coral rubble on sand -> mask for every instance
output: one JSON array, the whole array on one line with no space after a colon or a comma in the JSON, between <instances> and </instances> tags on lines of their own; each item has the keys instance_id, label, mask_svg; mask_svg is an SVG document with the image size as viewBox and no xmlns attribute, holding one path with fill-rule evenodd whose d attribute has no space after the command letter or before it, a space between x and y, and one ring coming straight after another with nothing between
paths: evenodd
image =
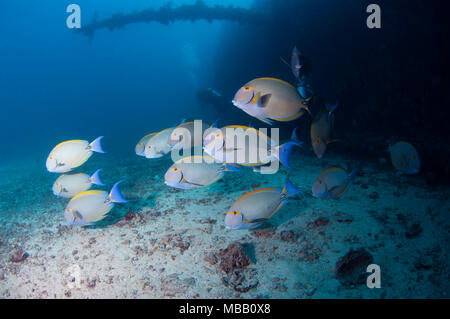
<instances>
[{"instance_id":1,"label":"coral rubble on sand","mask_svg":"<svg viewBox=\"0 0 450 319\"><path fill-rule=\"evenodd\" d=\"M66 226L63 215L66 199L55 199L50 189L55 177L28 163L26 169L3 167L0 171L1 198L0 207L0 296L6 298L184 298L385 298L413 298L446 297L449 290L449 189L432 189L418 177L399 176L379 163L353 160L362 170L355 183L341 199L322 201L307 195L296 196L264 226L255 230L229 231L224 228L225 213L236 197L257 188L283 184L285 170L275 175L261 175L246 171L230 174L208 188L189 191L180 191L161 186L162 182L155 174L142 175L142 171L155 170L161 166L170 167L170 160L163 159L154 163L131 156L111 162L98 158L86 164L87 170L104 167L106 184L112 184L117 176L124 177L123 192L125 197L139 199L119 208L98 227L79 228ZM307 191L318 174L330 165L342 163L343 159L332 154L320 163L311 155L294 154L291 181ZM360 279L363 264L372 262L381 266L381 289L369 289Z\"/></svg>"}]
</instances>

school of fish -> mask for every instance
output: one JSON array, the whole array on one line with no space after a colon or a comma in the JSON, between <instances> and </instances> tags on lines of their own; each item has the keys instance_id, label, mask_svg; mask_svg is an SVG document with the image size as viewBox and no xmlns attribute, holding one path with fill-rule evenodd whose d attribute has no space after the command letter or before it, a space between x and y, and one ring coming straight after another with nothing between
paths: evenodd
<instances>
[{"instance_id":1,"label":"school of fish","mask_svg":"<svg viewBox=\"0 0 450 319\"><path fill-rule=\"evenodd\" d=\"M247 167L252 167L254 172L261 173L269 166L280 163L290 170L289 159L293 147L303 147L294 130L291 138L283 143L279 143L262 131L249 126L235 124L218 128L216 124L209 125L199 121L189 121L183 120L178 124L146 135L140 139L135 147L136 155L151 159L160 158L170 153L194 149L203 151L203 155L192 155L180 156L167 170L164 176L164 184L170 187L186 190L196 189L210 186L227 175L242 171ZM298 83L297 87L285 81L276 78L266 77L251 80L238 89L232 101L233 105L253 117L269 125L279 122L293 121L308 113L312 119L310 128L311 148L319 160L324 157L328 145L333 142L334 113L339 104L326 105L313 117L310 107L314 94L304 82L302 72L305 63L300 52L295 47L292 52L290 64L283 60L289 66ZM84 140L72 140L61 142L52 149L46 160L46 167L49 172L61 174L51 187L55 196L70 199L64 211L64 218L70 226L90 226L105 218L117 203L127 203L118 187L121 181L115 183L109 192L98 190L91 190L92 185L105 186L100 177L101 168L90 175L74 171L81 166L95 153L105 153L101 147L102 135L91 142ZM309 194L318 199L336 199L344 195L354 180L358 172L358 167L350 171L340 167L330 167L319 174L311 187L311 192L298 189L287 177L283 186L256 189L239 197L225 214L224 222L227 229L231 230L256 228L266 222L287 203L288 198L302 193ZM397 170L398 174L417 174L420 170L421 163L417 150L410 143L400 141L391 144L388 148L392 164ZM247 138L241 143L236 143L236 134L245 134Z\"/></svg>"}]
</instances>

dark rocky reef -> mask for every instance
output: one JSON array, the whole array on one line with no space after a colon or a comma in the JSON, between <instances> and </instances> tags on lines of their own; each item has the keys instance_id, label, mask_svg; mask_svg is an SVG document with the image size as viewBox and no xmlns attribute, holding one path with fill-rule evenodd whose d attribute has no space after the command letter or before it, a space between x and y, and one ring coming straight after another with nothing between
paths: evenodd
<instances>
[{"instance_id":1,"label":"dark rocky reef","mask_svg":"<svg viewBox=\"0 0 450 319\"><path fill-rule=\"evenodd\" d=\"M228 247L210 255L205 258L206 261L213 265L219 263L220 270L225 274L222 278L222 282L227 286L240 293L244 293L258 286L258 281L256 278L257 273L255 269L247 268L252 262L250 257L245 250L245 246L239 243L231 243Z\"/></svg>"},{"instance_id":2,"label":"dark rocky reef","mask_svg":"<svg viewBox=\"0 0 450 319\"><path fill-rule=\"evenodd\" d=\"M367 276L366 270L368 265L372 264L373 260L373 256L364 248L361 248L356 250L350 249L344 256L339 259L335 265L335 277L344 285L348 286L355 285L359 285L364 283Z\"/></svg>"}]
</instances>

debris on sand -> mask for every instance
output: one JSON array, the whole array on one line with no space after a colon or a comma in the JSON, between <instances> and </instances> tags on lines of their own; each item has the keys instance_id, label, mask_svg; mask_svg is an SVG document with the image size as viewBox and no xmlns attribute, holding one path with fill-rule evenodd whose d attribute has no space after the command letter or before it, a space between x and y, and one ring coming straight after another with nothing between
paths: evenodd
<instances>
[{"instance_id":1,"label":"debris on sand","mask_svg":"<svg viewBox=\"0 0 450 319\"><path fill-rule=\"evenodd\" d=\"M294 231L290 230L288 231L281 231L280 234L280 239L285 242L297 242L297 241L300 236L300 234Z\"/></svg>"},{"instance_id":2,"label":"debris on sand","mask_svg":"<svg viewBox=\"0 0 450 319\"><path fill-rule=\"evenodd\" d=\"M11 262L19 263L25 261L29 256L29 254L22 249L20 248L18 248L12 255L10 259Z\"/></svg>"},{"instance_id":3,"label":"debris on sand","mask_svg":"<svg viewBox=\"0 0 450 319\"><path fill-rule=\"evenodd\" d=\"M244 251L243 249L243 245L239 243L234 243L229 245L226 249L220 251L219 255L220 259L220 269L227 274L229 274L235 269L241 269L247 267L250 263L250 259Z\"/></svg>"},{"instance_id":4,"label":"debris on sand","mask_svg":"<svg viewBox=\"0 0 450 319\"><path fill-rule=\"evenodd\" d=\"M237 243L232 243L226 248L222 250L217 254L220 261L219 268L227 275L222 278L223 283L238 292L244 293L258 286L258 281L256 278L257 273L255 269L246 269L251 264L251 260L244 250L244 245Z\"/></svg>"},{"instance_id":5,"label":"debris on sand","mask_svg":"<svg viewBox=\"0 0 450 319\"><path fill-rule=\"evenodd\" d=\"M406 230L405 234L406 238L410 239L414 238L418 236L422 233L423 229L419 223L414 223Z\"/></svg>"}]
</instances>

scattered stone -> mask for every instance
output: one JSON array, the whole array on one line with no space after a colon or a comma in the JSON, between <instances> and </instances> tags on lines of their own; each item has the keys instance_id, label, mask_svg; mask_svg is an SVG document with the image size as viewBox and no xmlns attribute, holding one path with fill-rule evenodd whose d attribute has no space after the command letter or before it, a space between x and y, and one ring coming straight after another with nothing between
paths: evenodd
<instances>
[{"instance_id":1,"label":"scattered stone","mask_svg":"<svg viewBox=\"0 0 450 319\"><path fill-rule=\"evenodd\" d=\"M88 277L87 282L87 287L90 288L94 288L96 285L97 280L96 278L92 279L89 279Z\"/></svg>"},{"instance_id":2,"label":"scattered stone","mask_svg":"<svg viewBox=\"0 0 450 319\"><path fill-rule=\"evenodd\" d=\"M251 260L244 250L244 245L238 243L234 243L229 245L226 249L220 251L218 254L220 261L219 267L227 276L222 277L222 281L226 286L230 287L236 291L241 293L245 293L254 288L258 285L258 280L255 278L257 274L256 269L247 269L245 268L251 264Z\"/></svg>"},{"instance_id":3,"label":"scattered stone","mask_svg":"<svg viewBox=\"0 0 450 319\"><path fill-rule=\"evenodd\" d=\"M275 233L275 228L273 227L269 227L267 228L261 229L250 232L251 235L258 238L272 238Z\"/></svg>"},{"instance_id":4,"label":"scattered stone","mask_svg":"<svg viewBox=\"0 0 450 319\"><path fill-rule=\"evenodd\" d=\"M338 212L334 215L338 218L335 220L339 223L344 223L348 224L353 222L354 219L353 216L345 213Z\"/></svg>"},{"instance_id":5,"label":"scattered stone","mask_svg":"<svg viewBox=\"0 0 450 319\"><path fill-rule=\"evenodd\" d=\"M71 297L72 296L72 292L69 290L67 291L65 291L64 295L67 297Z\"/></svg>"},{"instance_id":6,"label":"scattered stone","mask_svg":"<svg viewBox=\"0 0 450 319\"><path fill-rule=\"evenodd\" d=\"M10 256L10 261L13 262L17 263L25 261L29 256L29 254L21 249L22 248L18 248L15 252L14 251L11 257Z\"/></svg>"},{"instance_id":7,"label":"scattered stone","mask_svg":"<svg viewBox=\"0 0 450 319\"><path fill-rule=\"evenodd\" d=\"M373 262L373 257L365 248L361 248L357 250L350 249L344 256L339 259L335 265L335 277L340 280L342 284L347 285L352 285L361 284L365 282L367 266Z\"/></svg>"},{"instance_id":8,"label":"scattered stone","mask_svg":"<svg viewBox=\"0 0 450 319\"><path fill-rule=\"evenodd\" d=\"M218 260L217 256L213 253L211 253L209 254L203 259L211 265L213 265L217 264Z\"/></svg>"},{"instance_id":9,"label":"scattered stone","mask_svg":"<svg viewBox=\"0 0 450 319\"><path fill-rule=\"evenodd\" d=\"M281 231L280 234L280 239L285 242L297 242L298 238L299 238L299 234L297 232L290 230L288 231Z\"/></svg>"},{"instance_id":10,"label":"scattered stone","mask_svg":"<svg viewBox=\"0 0 450 319\"><path fill-rule=\"evenodd\" d=\"M329 222L330 221L326 218L324 217L321 217L317 218L314 222L314 224L318 227L322 226L326 226Z\"/></svg>"},{"instance_id":11,"label":"scattered stone","mask_svg":"<svg viewBox=\"0 0 450 319\"><path fill-rule=\"evenodd\" d=\"M256 278L257 273L255 269L251 269L245 270L241 269L237 269L227 276L222 278L223 283L227 286L229 286L236 291L240 293L245 293L252 289L257 287L259 282Z\"/></svg>"},{"instance_id":12,"label":"scattered stone","mask_svg":"<svg viewBox=\"0 0 450 319\"><path fill-rule=\"evenodd\" d=\"M244 251L242 244L238 243L234 243L229 245L226 249L219 251L220 263L220 269L226 273L226 274L230 274L234 269L241 269L247 267L250 263L250 259Z\"/></svg>"},{"instance_id":13,"label":"scattered stone","mask_svg":"<svg viewBox=\"0 0 450 319\"><path fill-rule=\"evenodd\" d=\"M427 255L423 256L421 256L415 261L414 265L417 270L428 270L432 268L433 264L433 260L431 256Z\"/></svg>"},{"instance_id":14,"label":"scattered stone","mask_svg":"<svg viewBox=\"0 0 450 319\"><path fill-rule=\"evenodd\" d=\"M419 223L414 223L409 227L405 233L405 236L409 239L410 239L414 238L418 236L422 233L423 229Z\"/></svg>"},{"instance_id":15,"label":"scattered stone","mask_svg":"<svg viewBox=\"0 0 450 319\"><path fill-rule=\"evenodd\" d=\"M91 237L88 242L90 245L95 244L96 243L96 239L93 237Z\"/></svg>"},{"instance_id":16,"label":"scattered stone","mask_svg":"<svg viewBox=\"0 0 450 319\"><path fill-rule=\"evenodd\" d=\"M369 198L371 198L375 203L379 197L379 193L374 191L374 193L373 191L370 195L369 193Z\"/></svg>"}]
</instances>

